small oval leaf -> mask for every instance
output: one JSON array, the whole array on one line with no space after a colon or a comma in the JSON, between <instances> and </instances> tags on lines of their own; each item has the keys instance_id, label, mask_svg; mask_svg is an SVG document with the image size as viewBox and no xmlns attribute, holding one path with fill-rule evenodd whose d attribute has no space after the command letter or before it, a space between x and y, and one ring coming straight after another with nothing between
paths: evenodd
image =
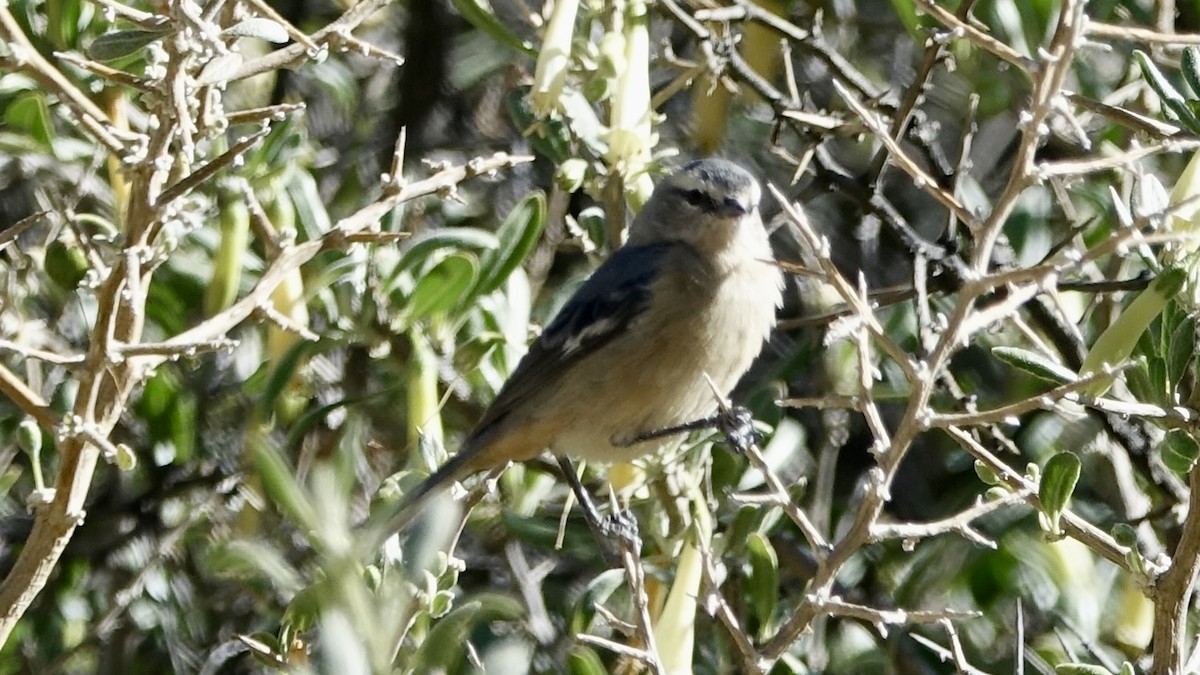
<instances>
[{"instance_id":1,"label":"small oval leaf","mask_svg":"<svg viewBox=\"0 0 1200 675\"><path fill-rule=\"evenodd\" d=\"M99 61L109 61L121 58L132 54L165 36L167 31L152 31L137 29L108 32L95 38L87 49L87 54L92 58Z\"/></svg>"},{"instance_id":2,"label":"small oval leaf","mask_svg":"<svg viewBox=\"0 0 1200 675\"><path fill-rule=\"evenodd\" d=\"M992 348L993 355L1004 362L1039 378L1057 384L1067 384L1075 381L1079 378L1072 370L1036 352L1019 348L999 346Z\"/></svg>"},{"instance_id":3,"label":"small oval leaf","mask_svg":"<svg viewBox=\"0 0 1200 675\"><path fill-rule=\"evenodd\" d=\"M1168 432L1159 446L1163 462L1172 470L1181 475L1187 474L1195 465L1200 455L1200 446L1193 437L1183 431L1175 429Z\"/></svg>"},{"instance_id":4,"label":"small oval leaf","mask_svg":"<svg viewBox=\"0 0 1200 675\"><path fill-rule=\"evenodd\" d=\"M226 36L258 38L277 44L288 43L289 37L285 27L276 21L261 17L252 17L244 20L224 30L222 34Z\"/></svg>"},{"instance_id":5,"label":"small oval leaf","mask_svg":"<svg viewBox=\"0 0 1200 675\"><path fill-rule=\"evenodd\" d=\"M1070 452L1060 452L1049 459L1044 466L1039 484L1038 495L1042 510L1048 519L1051 534L1059 534L1059 519L1075 488L1081 472L1081 462L1075 454Z\"/></svg>"},{"instance_id":6,"label":"small oval leaf","mask_svg":"<svg viewBox=\"0 0 1200 675\"><path fill-rule=\"evenodd\" d=\"M214 57L204 66L197 78L197 83L201 85L211 85L227 81L238 69L244 60L241 54L236 52L228 52Z\"/></svg>"}]
</instances>

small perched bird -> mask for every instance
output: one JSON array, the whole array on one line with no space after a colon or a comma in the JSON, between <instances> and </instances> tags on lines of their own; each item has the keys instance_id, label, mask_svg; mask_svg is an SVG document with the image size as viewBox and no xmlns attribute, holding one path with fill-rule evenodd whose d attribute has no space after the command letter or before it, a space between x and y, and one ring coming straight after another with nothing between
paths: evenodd
<instances>
[{"instance_id":1,"label":"small perched bird","mask_svg":"<svg viewBox=\"0 0 1200 675\"><path fill-rule=\"evenodd\" d=\"M514 461L529 460L546 449L557 456L608 462L628 461L656 450L663 442L659 432L713 415L718 405L707 376L726 397L759 353L775 322L775 313L782 300L782 274L775 262L758 209L762 188L746 170L724 159L705 159L692 162L659 184L631 225L627 243L612 254L575 293L531 347L455 456L407 495L396 522L406 523L428 496L455 480Z\"/></svg>"}]
</instances>

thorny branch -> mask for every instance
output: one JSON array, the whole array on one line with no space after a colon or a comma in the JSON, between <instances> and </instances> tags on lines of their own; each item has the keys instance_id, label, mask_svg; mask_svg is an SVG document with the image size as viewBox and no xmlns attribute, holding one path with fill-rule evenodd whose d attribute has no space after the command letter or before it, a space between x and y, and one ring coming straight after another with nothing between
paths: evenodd
<instances>
[{"instance_id":1,"label":"thorny branch","mask_svg":"<svg viewBox=\"0 0 1200 675\"><path fill-rule=\"evenodd\" d=\"M861 413L874 437L876 465L863 478L854 522L824 551L815 551L820 562L803 598L773 637L760 647L736 642L744 663L763 673L820 617L837 613L830 603L834 580L845 561L869 543L887 538L910 540L956 532L983 546L994 545L970 524L997 509L1022 503L1039 509L1038 485L1006 465L962 426L980 424L999 434L997 424L1050 407L1082 404L1105 412L1159 419L1163 425L1195 430L1197 414L1185 406L1170 408L1078 394L1096 377L1091 374L1039 396L986 411L938 412L930 401L952 358L981 331L1019 313L1032 300L1050 292L1055 298L1063 273L1157 235L1131 227L1119 234L1127 243L1097 246L1079 256L1050 258L1032 267L997 267L994 259L1006 224L1025 192L1046 180L1131 166L1148 157L1196 149L1193 139L1167 138L1175 132L1163 123L1063 91L1084 36L1148 43L1191 43L1193 37L1086 21L1083 1L1062 2L1052 39L1034 54L1022 55L970 18L970 2L956 15L929 0L919 0L919 6L948 30L932 39L926 64L914 86L923 88L942 45L962 39L1019 69L1033 85L1030 100L1020 115L1020 135L1008 180L986 212L974 214L927 172L924 163L913 158L901 132L920 96L911 91L898 118L888 120L861 93L869 88L854 70L842 71L840 62L829 60L834 86L859 122L872 132L880 145L875 174L885 159L908 173L919 186L966 227L972 241L955 286L945 291L953 309L931 328L930 352L921 356L906 353L886 335L877 318L873 290L849 283L829 261L829 244L780 190L770 187L788 220L821 267L819 277L836 291L844 305L837 313L839 324L849 329L859 355L857 391L834 402L797 398L784 403L820 407L845 407ZM942 428L970 454L994 471L1009 488L1002 500L982 502L938 522L886 524L880 521L896 471L917 438L931 428ZM708 56L707 63L723 66L720 73L757 92L798 135L832 132L855 124L851 117L840 124L809 128L797 122L812 114L795 95L796 85L780 89L749 71L734 49L720 44L720 33L706 29L706 22L757 21L773 27L793 45L813 46L815 33L743 1L728 7L696 11L696 21L684 21ZM1178 562L1145 591L1151 596L1169 592L1180 601L1161 605L1156 609L1155 672L1175 672L1187 656L1181 631L1200 556L1200 539L1193 536L1200 508L1193 504L1176 555ZM1149 129L1160 142L1088 158L1043 162L1036 156L1056 119L1081 133L1068 103L1114 118L1118 123ZM1156 564L1143 560L1144 569L1132 569L1131 551L1069 509L1063 515L1064 530L1103 557L1134 574L1163 572ZM905 412L893 426L884 424L873 396L877 350L901 370L907 387ZM967 664L953 626L954 616L941 617L953 644L944 654L966 672L979 672ZM707 604L733 635L737 621L716 597ZM837 118L838 112L820 111L824 119ZM670 2L667 8L678 17L683 11ZM903 302L914 294L901 292L896 299ZM802 528L810 542L821 540ZM881 623L904 623L898 617Z\"/></svg>"},{"instance_id":2,"label":"thorny branch","mask_svg":"<svg viewBox=\"0 0 1200 675\"><path fill-rule=\"evenodd\" d=\"M4 642L44 584L85 513L84 507L98 459L116 453L109 438L134 388L163 361L228 346L227 332L268 305L268 297L284 278L320 252L378 238L371 230L395 205L429 194L451 191L464 180L530 160L501 154L439 169L428 178L404 184L388 183L379 199L367 205L319 238L282 247L251 291L230 308L180 334L155 344L142 342L145 305L154 270L162 263L161 232L168 215L189 192L235 162L265 135L265 129L244 138L231 149L179 178L174 172L179 160L191 165L199 132L187 115L183 98L197 87L198 65L183 52L194 47L177 40L163 40L168 56L165 76L159 81L144 80L141 84L167 93L154 99L152 113L161 122L140 139L116 128L110 119L31 46L5 4L0 6L0 36L9 48L4 64L32 77L66 104L74 118L96 142L122 161L138 145L144 148L143 159L129 167L130 199L125 217L126 244L96 288L96 304L87 353L70 361L82 374L74 406L66 419L58 420L47 403L6 367L0 366L0 391L44 428L58 435L60 459L51 500L37 506L32 530L8 576L0 584L0 645ZM375 0L358 4L311 39L242 66L241 77L307 61L304 44L324 43L334 34L348 37L348 31L386 3ZM245 120L269 122L298 109L292 105L242 113ZM203 18L188 13L193 6L183 3L171 6L171 16L159 22L202 22ZM16 351L36 359L40 353L16 345ZM130 18L151 21L151 16Z\"/></svg>"}]
</instances>

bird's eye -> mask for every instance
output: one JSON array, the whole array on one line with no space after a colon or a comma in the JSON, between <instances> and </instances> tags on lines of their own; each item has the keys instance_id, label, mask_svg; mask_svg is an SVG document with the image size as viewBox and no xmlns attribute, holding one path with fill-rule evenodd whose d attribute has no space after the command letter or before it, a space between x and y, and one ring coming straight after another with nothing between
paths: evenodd
<instances>
[{"instance_id":1,"label":"bird's eye","mask_svg":"<svg viewBox=\"0 0 1200 675\"><path fill-rule=\"evenodd\" d=\"M686 202L693 206L698 206L706 201L706 195L701 191L696 189L684 191L683 195Z\"/></svg>"},{"instance_id":2,"label":"bird's eye","mask_svg":"<svg viewBox=\"0 0 1200 675\"><path fill-rule=\"evenodd\" d=\"M747 213L747 209L736 199L731 197L724 198L724 205L729 211L744 215Z\"/></svg>"}]
</instances>

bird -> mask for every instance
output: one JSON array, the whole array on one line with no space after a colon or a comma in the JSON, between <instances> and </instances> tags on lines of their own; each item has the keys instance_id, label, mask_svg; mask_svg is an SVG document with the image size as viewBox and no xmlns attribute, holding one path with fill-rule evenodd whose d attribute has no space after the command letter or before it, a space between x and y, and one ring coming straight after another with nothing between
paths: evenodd
<instances>
[{"instance_id":1,"label":"bird","mask_svg":"<svg viewBox=\"0 0 1200 675\"><path fill-rule=\"evenodd\" d=\"M402 528L431 496L469 475L534 458L546 450L557 457L612 463L629 461L660 449L667 436L682 433L688 424L712 416L720 402L714 393L727 397L761 351L774 326L783 291L783 274L775 259L758 209L762 191L758 181L744 168L726 159L708 158L690 162L660 182L629 227L627 240L590 275L532 344L455 455L402 498L391 530Z\"/></svg>"}]
</instances>

